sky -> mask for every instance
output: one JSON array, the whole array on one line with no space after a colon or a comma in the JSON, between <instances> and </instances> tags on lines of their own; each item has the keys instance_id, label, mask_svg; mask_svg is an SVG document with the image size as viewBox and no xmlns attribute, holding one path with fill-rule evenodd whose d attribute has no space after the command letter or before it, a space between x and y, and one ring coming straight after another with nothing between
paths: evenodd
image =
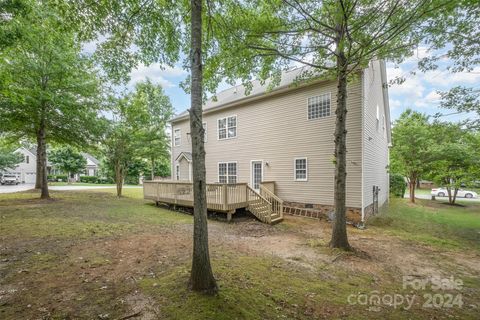
<instances>
[{"instance_id":1,"label":"sky","mask_svg":"<svg viewBox=\"0 0 480 320\"><path fill-rule=\"evenodd\" d=\"M423 73L417 70L418 60L430 54L425 48L420 47L415 51L414 55L398 65L387 63L387 76L390 81L398 77L404 77L405 81L401 84L392 84L389 88L389 96L392 122L404 111L409 108L431 115L441 112L446 115L453 112L439 108L439 95L436 91L446 91L455 86L461 85L477 87L480 82L480 67L475 68L472 72L457 73L453 74L444 69L449 65L449 61L442 61L439 70ZM190 98L179 85L187 77L187 72L179 66L162 69L157 63L149 66L141 65L131 72L131 80L127 87L132 89L136 82L149 78L154 82L162 85L177 113L184 112L189 106ZM463 120L467 115L451 115L443 118L444 120L453 121ZM221 85L218 91L226 89L227 85Z\"/></svg>"}]
</instances>

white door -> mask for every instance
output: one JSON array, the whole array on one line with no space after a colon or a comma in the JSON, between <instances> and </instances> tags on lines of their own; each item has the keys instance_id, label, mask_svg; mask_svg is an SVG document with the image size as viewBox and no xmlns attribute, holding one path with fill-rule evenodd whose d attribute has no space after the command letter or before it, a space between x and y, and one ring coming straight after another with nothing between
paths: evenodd
<instances>
[{"instance_id":1,"label":"white door","mask_svg":"<svg viewBox=\"0 0 480 320\"><path fill-rule=\"evenodd\" d=\"M252 161L251 164L251 185L253 189L258 190L260 189L260 183L262 182L263 176L263 168L262 161Z\"/></svg>"}]
</instances>

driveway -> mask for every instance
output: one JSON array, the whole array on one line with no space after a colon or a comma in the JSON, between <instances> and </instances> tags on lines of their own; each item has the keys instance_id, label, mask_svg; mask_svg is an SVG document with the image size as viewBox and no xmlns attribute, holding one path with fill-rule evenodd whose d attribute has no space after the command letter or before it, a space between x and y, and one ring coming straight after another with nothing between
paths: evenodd
<instances>
[{"instance_id":1,"label":"driveway","mask_svg":"<svg viewBox=\"0 0 480 320\"><path fill-rule=\"evenodd\" d=\"M11 193L29 190L32 189L34 189L34 184L20 184L18 185L0 185L0 194L3 193Z\"/></svg>"},{"instance_id":2,"label":"driveway","mask_svg":"<svg viewBox=\"0 0 480 320\"><path fill-rule=\"evenodd\" d=\"M65 191L76 190L102 189L115 188L115 186L78 186L72 185L70 186L49 186L49 190ZM32 189L34 189L34 184L20 184L18 185L0 185L0 194L5 193L11 193L25 191ZM142 186L125 186L122 188L142 188Z\"/></svg>"}]
</instances>

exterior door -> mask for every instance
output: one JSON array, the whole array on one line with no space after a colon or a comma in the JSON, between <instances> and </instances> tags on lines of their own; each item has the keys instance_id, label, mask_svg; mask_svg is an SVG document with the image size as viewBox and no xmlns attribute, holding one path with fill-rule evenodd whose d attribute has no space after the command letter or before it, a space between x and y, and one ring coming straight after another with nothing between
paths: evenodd
<instances>
[{"instance_id":1,"label":"exterior door","mask_svg":"<svg viewBox=\"0 0 480 320\"><path fill-rule=\"evenodd\" d=\"M251 185L253 189L258 190L260 189L260 183L262 182L263 176L263 168L262 161L252 161L251 164Z\"/></svg>"}]
</instances>

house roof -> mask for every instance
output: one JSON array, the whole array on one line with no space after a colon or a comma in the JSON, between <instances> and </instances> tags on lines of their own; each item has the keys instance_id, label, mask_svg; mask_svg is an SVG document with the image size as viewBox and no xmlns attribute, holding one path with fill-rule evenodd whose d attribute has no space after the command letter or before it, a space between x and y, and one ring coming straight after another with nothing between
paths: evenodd
<instances>
[{"instance_id":1,"label":"house roof","mask_svg":"<svg viewBox=\"0 0 480 320\"><path fill-rule=\"evenodd\" d=\"M23 148L25 149L35 156L37 156L37 149L36 147L32 147L30 148Z\"/></svg>"},{"instance_id":2,"label":"house roof","mask_svg":"<svg viewBox=\"0 0 480 320\"><path fill-rule=\"evenodd\" d=\"M88 153L86 153L82 152L81 154L87 159L94 163L94 164L98 166L100 163L100 161Z\"/></svg>"},{"instance_id":3,"label":"house roof","mask_svg":"<svg viewBox=\"0 0 480 320\"><path fill-rule=\"evenodd\" d=\"M252 88L247 96L246 91L246 87L243 85L238 85L222 91L216 94L216 96L211 98L206 101L203 107L204 112L207 112L229 106L247 99L255 99L280 90L282 89L293 88L297 85L300 85L314 82L311 80L306 80L301 77L305 77L311 78L313 72L311 68L305 66L282 72L280 83L276 86L272 88L271 85L271 80L268 80L263 83L259 80L255 80L251 81ZM188 111L184 111L170 120L174 122L188 118ZM318 74L318 78L313 81L320 80L320 74Z\"/></svg>"},{"instance_id":4,"label":"house roof","mask_svg":"<svg viewBox=\"0 0 480 320\"><path fill-rule=\"evenodd\" d=\"M192 153L190 152L181 152L177 157L175 160L178 161L181 157L185 157L187 161L191 162L192 160Z\"/></svg>"}]
</instances>

